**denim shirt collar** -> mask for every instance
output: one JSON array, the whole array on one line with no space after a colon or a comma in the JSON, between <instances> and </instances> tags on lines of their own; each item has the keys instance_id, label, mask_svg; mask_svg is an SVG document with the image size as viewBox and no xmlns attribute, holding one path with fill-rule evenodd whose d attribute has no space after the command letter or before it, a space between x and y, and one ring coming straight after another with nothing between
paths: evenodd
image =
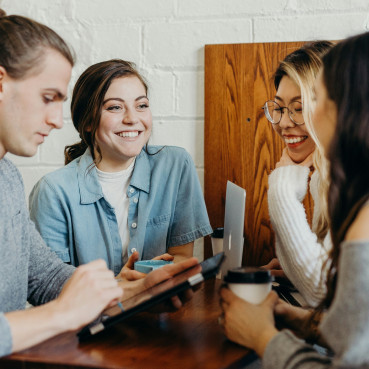
<instances>
[{"instance_id":1,"label":"denim shirt collar","mask_svg":"<svg viewBox=\"0 0 369 369\"><path fill-rule=\"evenodd\" d=\"M143 148L140 153L136 158L135 167L131 179L130 186L132 186L147 193L151 192L150 191L151 171L150 163L148 158L148 154L146 152Z\"/></svg>"},{"instance_id":2,"label":"denim shirt collar","mask_svg":"<svg viewBox=\"0 0 369 369\"><path fill-rule=\"evenodd\" d=\"M81 204L90 204L98 201L104 196L97 174L95 165L89 147L81 157L77 165L77 174L79 186ZM144 191L148 193L150 192L150 164L146 153L143 148L140 153L136 158L135 165L131 180L130 185L136 188Z\"/></svg>"}]
</instances>

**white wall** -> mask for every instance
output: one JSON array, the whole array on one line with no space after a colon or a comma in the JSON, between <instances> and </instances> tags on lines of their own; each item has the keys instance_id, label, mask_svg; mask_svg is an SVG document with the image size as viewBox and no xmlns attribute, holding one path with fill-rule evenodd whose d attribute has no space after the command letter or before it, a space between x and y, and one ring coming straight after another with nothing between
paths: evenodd
<instances>
[{"instance_id":1,"label":"white wall","mask_svg":"<svg viewBox=\"0 0 369 369\"><path fill-rule=\"evenodd\" d=\"M291 41L319 39L340 39L369 29L369 0L363 0L0 0L0 6L9 14L21 14L35 19L50 26L69 42L77 54L77 61L72 78L70 90L78 76L86 67L94 63L112 58L119 58L134 61L149 81L151 106L154 118L154 127L151 142L155 144L168 144L181 146L187 149L194 159L201 182L203 182L204 168L204 44ZM16 158L8 155L19 167L24 179L27 196L35 183L41 176L62 166L64 146L75 142L78 138L70 119L68 101L65 105L65 125L63 129L52 133L45 144L41 146L37 155L32 158ZM201 256L201 244L197 244L197 255Z\"/></svg>"}]
</instances>

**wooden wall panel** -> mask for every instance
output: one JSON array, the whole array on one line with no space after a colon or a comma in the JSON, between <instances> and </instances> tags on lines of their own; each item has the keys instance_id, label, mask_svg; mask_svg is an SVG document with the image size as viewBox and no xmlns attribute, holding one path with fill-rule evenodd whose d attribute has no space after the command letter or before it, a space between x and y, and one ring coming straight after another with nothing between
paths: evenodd
<instances>
[{"instance_id":1,"label":"wooden wall panel","mask_svg":"<svg viewBox=\"0 0 369 369\"><path fill-rule=\"evenodd\" d=\"M281 156L284 145L264 116L262 106L265 101L274 97L275 93L272 77L279 62L289 53L301 46L303 42L292 42L288 43L266 43L219 45L205 45L205 199L212 227L223 226L224 217L226 182L230 180L246 189L245 238L243 265L261 265L269 261L274 255L274 235L271 227L268 213L267 198L268 176ZM212 255L210 240L205 241L205 258ZM307 198L306 206L311 209L311 199Z\"/></svg>"}]
</instances>

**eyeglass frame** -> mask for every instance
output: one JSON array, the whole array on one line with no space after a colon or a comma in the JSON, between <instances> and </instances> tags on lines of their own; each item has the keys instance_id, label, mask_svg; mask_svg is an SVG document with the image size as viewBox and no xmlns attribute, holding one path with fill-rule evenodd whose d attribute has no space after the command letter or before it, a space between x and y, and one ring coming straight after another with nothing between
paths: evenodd
<instances>
[{"instance_id":1,"label":"eyeglass frame","mask_svg":"<svg viewBox=\"0 0 369 369\"><path fill-rule=\"evenodd\" d=\"M264 104L261 109L263 110L266 117L268 121L269 122L273 125L279 124L281 122L284 112L285 109L287 109L289 118L295 125L300 126L304 124L305 124L305 122L301 123L297 123L290 115L294 113L287 107L290 105L295 102L299 102L302 106L302 102L298 101L293 101L288 104L288 106L280 106L276 101L272 100L267 100ZM266 115L265 109L267 109L267 103L270 102L274 103L279 106L280 110L281 108L280 120L277 122L271 122L268 118L267 113Z\"/></svg>"}]
</instances>

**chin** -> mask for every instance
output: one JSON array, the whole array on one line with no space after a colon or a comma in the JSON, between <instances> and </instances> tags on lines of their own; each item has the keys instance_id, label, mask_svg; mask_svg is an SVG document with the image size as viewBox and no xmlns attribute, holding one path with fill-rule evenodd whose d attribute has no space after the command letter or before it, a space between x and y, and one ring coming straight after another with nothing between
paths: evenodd
<instances>
[{"instance_id":1,"label":"chin","mask_svg":"<svg viewBox=\"0 0 369 369\"><path fill-rule=\"evenodd\" d=\"M302 162L309 156L311 152L307 153L299 153L293 152L289 150L289 155L292 160L296 163L298 164Z\"/></svg>"},{"instance_id":2,"label":"chin","mask_svg":"<svg viewBox=\"0 0 369 369\"><path fill-rule=\"evenodd\" d=\"M9 150L10 153L17 156L26 157L32 157L36 155L37 151L37 146L35 149L31 149L31 148L28 149L24 148L21 150Z\"/></svg>"}]
</instances>

